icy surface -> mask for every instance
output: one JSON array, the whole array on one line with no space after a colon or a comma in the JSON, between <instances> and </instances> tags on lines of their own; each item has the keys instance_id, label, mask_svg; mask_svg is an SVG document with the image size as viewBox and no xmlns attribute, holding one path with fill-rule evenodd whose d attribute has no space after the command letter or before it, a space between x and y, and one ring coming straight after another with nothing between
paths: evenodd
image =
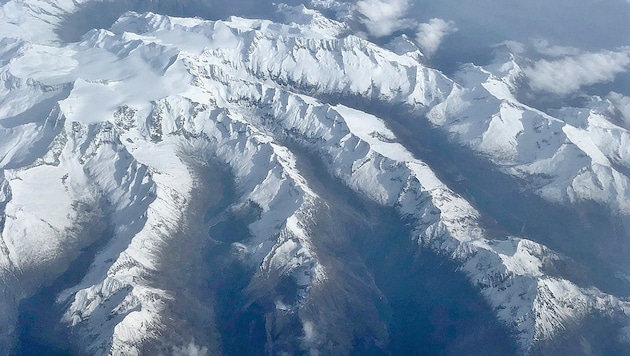
<instances>
[{"instance_id":1,"label":"icy surface","mask_svg":"<svg viewBox=\"0 0 630 356\"><path fill-rule=\"evenodd\" d=\"M247 225L252 238L231 244L241 260L257 269L256 279L266 280L278 275L293 276L300 291L293 306L277 301L277 309L309 308L311 288L324 288L331 277L313 242L314 211L325 202L315 193L287 142L295 142L323 160L328 170L356 192L383 206L392 207L415 223L413 239L454 260L496 311L497 318L515 331L519 346L525 351L538 341L551 338L596 310L626 318L630 305L619 298L546 273L544 265L565 257L525 237L489 238L473 205L447 187L430 167L401 144L383 118L338 103L328 104L317 98L339 96L403 105L426 115L432 124L452 134L453 139L490 159L507 174L522 177L545 175L554 177L535 192L546 199L568 203L587 199L609 205L622 215L630 214L628 178L619 167L630 166L629 131L610 122L598 109L564 109L554 117L519 103L512 93L520 68L513 61L484 68L465 65L454 81L420 63L421 55L403 38L390 45L393 52L345 32L345 26L304 7L283 8L291 20L289 24L237 18L216 22L128 12L108 30L91 30L78 44L59 44L50 28L59 14L74 12L77 2L29 2L5 1L0 12L0 124L0 264L7 303L27 297L41 284L55 279L81 251L103 234L109 236L81 282L56 296L64 308L63 323L74 330L86 352L94 354L141 354L144 345L159 339L166 321L161 319L175 292L151 280L160 271L164 248L188 233L201 177L187 152L220 161L235 177L237 196L233 210L251 203L261 208L258 218ZM318 325L301 315L306 348L318 349ZM15 319L10 310L2 310L7 321Z\"/></svg>"}]
</instances>

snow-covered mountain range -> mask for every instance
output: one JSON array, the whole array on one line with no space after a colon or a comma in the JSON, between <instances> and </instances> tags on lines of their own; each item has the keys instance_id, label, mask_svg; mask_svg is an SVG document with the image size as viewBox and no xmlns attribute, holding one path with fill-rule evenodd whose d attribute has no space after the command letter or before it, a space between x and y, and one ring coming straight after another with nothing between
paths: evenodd
<instances>
[{"instance_id":1,"label":"snow-covered mountain range","mask_svg":"<svg viewBox=\"0 0 630 356\"><path fill-rule=\"evenodd\" d=\"M5 1L0 10L0 299L0 343L19 353L57 349L83 354L345 354L365 352L398 353L400 313L412 313L443 282L450 297L477 305L474 327L454 326L444 353L460 353L493 338L485 352L549 353L556 351L592 354L630 350L630 266L627 262L630 207L630 135L607 100L594 97L581 106L544 112L520 102L523 58L505 52L491 66L464 65L452 79L425 64L422 52L404 36L383 47L353 34L346 25L303 6L279 6L283 21L238 18L217 21L133 12L124 13L109 29L91 29L77 42L62 42L55 33L63 18L85 6L75 2ZM396 289L387 281L434 280L425 290L413 282ZM419 268L420 264L447 264L446 272L436 267ZM402 307L395 301L412 298L415 304ZM449 283L451 275L466 277Z\"/></svg>"}]
</instances>

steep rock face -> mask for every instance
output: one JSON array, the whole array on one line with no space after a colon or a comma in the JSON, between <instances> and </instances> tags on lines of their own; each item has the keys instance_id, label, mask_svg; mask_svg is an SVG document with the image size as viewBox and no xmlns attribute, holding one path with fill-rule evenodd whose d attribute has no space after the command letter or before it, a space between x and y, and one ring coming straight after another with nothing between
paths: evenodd
<instances>
[{"instance_id":1,"label":"steep rock face","mask_svg":"<svg viewBox=\"0 0 630 356\"><path fill-rule=\"evenodd\" d=\"M482 214L471 203L447 187L429 165L404 146L382 118L337 102L327 103L322 99L334 97L348 104L356 98L405 108L454 134L452 138L483 154L510 175L552 175L536 193L570 203L572 197L610 203L625 215L625 177L611 162L624 167L623 147L606 144L611 134L620 143L626 133L593 112L579 124L569 109L556 119L516 102L510 86L518 68L465 69L459 84L422 65L413 51L391 52L358 37L343 35L345 27L304 8L297 8L291 25L237 18L216 22L128 12L108 30L92 30L79 43L60 46L6 43L2 73L7 95L0 108L2 171L0 193L3 280L6 326L15 325L16 305L43 284L52 283L86 246L102 243L79 282L64 286L55 296L61 325L71 330L71 341L79 351L94 354L170 353L196 347L211 353L249 351L229 342L230 331L270 353L331 352L350 353L358 342L385 349L388 341L387 324L380 308L385 298L353 244L333 199L319 195L303 157L320 161L329 174L376 207L393 210L403 218L416 245L452 259L513 334L523 352L574 328L594 312L625 323L630 305L617 297L573 281L558 270L575 262L530 239L503 234L499 239L482 224ZM221 320L229 298L241 309L233 311L251 327L249 331L237 330L240 321ZM593 176L615 178L595 195ZM358 220L360 208L352 207L347 214ZM39 63L42 53L57 60ZM9 328L1 335L8 341L13 330Z\"/></svg>"}]
</instances>

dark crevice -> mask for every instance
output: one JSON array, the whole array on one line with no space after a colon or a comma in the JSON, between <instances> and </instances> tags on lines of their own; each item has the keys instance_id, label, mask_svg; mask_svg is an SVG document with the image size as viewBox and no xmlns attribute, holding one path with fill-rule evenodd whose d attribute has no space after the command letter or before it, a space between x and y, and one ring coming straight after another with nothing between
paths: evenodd
<instances>
[{"instance_id":1,"label":"dark crevice","mask_svg":"<svg viewBox=\"0 0 630 356\"><path fill-rule=\"evenodd\" d=\"M60 258L68 258L67 269L56 271L62 266L53 266L42 273L51 277L58 276L50 284L40 286L33 295L21 301L18 313L18 325L19 331L17 353L21 355L46 354L80 354L86 345L81 345L85 340L68 325L62 322L62 317L73 297L63 301L57 301L57 297L65 290L80 284L87 274L97 255L110 244L115 236L112 221L113 208L111 202L103 197L96 202L88 202L76 201L72 203L76 220L71 228L63 232L67 234L72 234L74 238L67 241L65 248L69 251L79 250L75 256L64 256ZM108 252L117 257L130 241L116 241L116 250ZM114 332L113 328L109 329L104 327L100 330L102 339L110 339ZM152 190L140 190L147 195L145 201L148 205L155 197ZM130 225L134 230L144 225L145 220L139 220ZM108 268L115 261L111 259L106 262ZM131 228L128 232L130 237L136 235ZM78 243L90 244L79 249Z\"/></svg>"},{"instance_id":2,"label":"dark crevice","mask_svg":"<svg viewBox=\"0 0 630 356\"><path fill-rule=\"evenodd\" d=\"M212 239L223 243L244 242L250 237L248 225L259 219L262 212L262 208L255 203L250 201L243 206L236 210L229 210L219 216L215 216L211 221L213 222L209 229L209 233ZM209 210L206 216L208 219L211 215L211 213ZM216 207L212 207L211 210L216 212ZM219 220L216 222L213 220Z\"/></svg>"},{"instance_id":3,"label":"dark crevice","mask_svg":"<svg viewBox=\"0 0 630 356\"><path fill-rule=\"evenodd\" d=\"M308 93L331 105L341 104L367 112L383 119L402 144L419 159L427 163L442 182L471 203L482 215L481 223L487 230L489 237L501 238L507 235L521 236L540 243L570 258L570 260L549 267L548 275L566 278L584 287L595 286L604 292L620 296L630 296L630 283L615 272L630 270L630 265L626 257L630 251L630 221L625 217L612 212L610 208L591 201L582 201L572 205L554 204L533 193L531 186L537 183L530 180L524 180L501 172L497 166L469 148L453 142L444 131L431 125L422 112L403 106L396 106L376 100L353 96L333 96Z\"/></svg>"},{"instance_id":4,"label":"dark crevice","mask_svg":"<svg viewBox=\"0 0 630 356\"><path fill-rule=\"evenodd\" d=\"M320 256L323 252L332 253L359 276L365 270L370 283L378 289L370 295L358 295L366 303L373 303L378 310L379 323L384 323L389 334L388 342L384 345L371 338L370 333L354 335L352 354L360 355L373 354L430 354L459 355L515 354L517 349L510 333L496 318L494 311L467 278L448 257L437 254L431 250L420 248L417 241L411 238L411 227L416 222L403 220L394 209L377 205L344 185L339 179L330 175L327 166L311 153L295 144L289 144L290 149L298 156L298 167L311 186L329 205L335 231L345 231L345 236L337 236L337 241L320 241L321 235L316 235L313 241ZM344 223L344 230L335 227Z\"/></svg>"},{"instance_id":5,"label":"dark crevice","mask_svg":"<svg viewBox=\"0 0 630 356\"><path fill-rule=\"evenodd\" d=\"M630 350L627 343L620 342L619 337L619 330L627 325L627 318L613 320L604 312L594 312L583 319L579 325L572 325L566 330L559 331L557 335L551 340L542 341L536 345L530 350L529 355L534 356L563 355L591 355L614 356L630 356Z\"/></svg>"},{"instance_id":6,"label":"dark crevice","mask_svg":"<svg viewBox=\"0 0 630 356\"><path fill-rule=\"evenodd\" d=\"M630 295L630 285L616 277L614 271L628 267L626 257L630 249L630 243L627 239L627 225L621 216L616 216L609 208L594 202L584 201L571 205L554 204L531 192L528 187L532 182L519 179L498 171L496 165L480 157L467 148L448 142L448 137L442 132L430 127L426 119L402 114L390 116L389 125L402 143L415 155L427 163L449 187L472 203L484 215L482 222L491 235L499 237L507 234L529 238L571 258L572 262L555 266L553 273L584 286L595 286L607 293L624 296Z\"/></svg>"},{"instance_id":7,"label":"dark crevice","mask_svg":"<svg viewBox=\"0 0 630 356\"><path fill-rule=\"evenodd\" d=\"M50 284L41 288L32 296L21 301L19 306L18 317L19 342L16 355L69 355L80 354L72 343L73 339L69 329L60 322L64 312L63 307L55 302L59 293L80 283L87 272L97 253L106 245L113 233L112 229L106 229L98 240L91 245L82 249L78 256L68 267L65 272Z\"/></svg>"},{"instance_id":8,"label":"dark crevice","mask_svg":"<svg viewBox=\"0 0 630 356\"><path fill-rule=\"evenodd\" d=\"M261 208L252 202L236 207L240 197L232 171L215 157L205 157L203 164L190 159L189 165L194 171L198 182L186 213L187 224L169 238L169 245L162 249L159 272L152 276L154 286L169 290L173 297L161 315L163 320L168 320L160 340L148 343L143 347L146 354L171 354L174 346L187 344L193 340L195 344L206 348L209 354L236 355L264 355L266 346L266 314L273 306L257 303L245 292L257 269L242 262L236 254L232 242L246 243L250 237L248 225L259 217Z\"/></svg>"},{"instance_id":9,"label":"dark crevice","mask_svg":"<svg viewBox=\"0 0 630 356\"><path fill-rule=\"evenodd\" d=\"M266 315L273 306L256 303L245 291L253 278L256 270L253 266L249 266L238 260L234 253L232 243L237 242L246 243L251 237L248 225L260 218L261 208L253 202L249 202L237 209L231 208L232 204L236 203L239 197L233 175L224 168L219 167L223 172L221 179L223 188L221 201L207 209L205 219L211 226L208 233L212 241L203 254L204 275L200 276L203 281L204 294L211 295L214 303L216 328L220 336L221 349L224 355L265 355L267 339L266 324Z\"/></svg>"}]
</instances>

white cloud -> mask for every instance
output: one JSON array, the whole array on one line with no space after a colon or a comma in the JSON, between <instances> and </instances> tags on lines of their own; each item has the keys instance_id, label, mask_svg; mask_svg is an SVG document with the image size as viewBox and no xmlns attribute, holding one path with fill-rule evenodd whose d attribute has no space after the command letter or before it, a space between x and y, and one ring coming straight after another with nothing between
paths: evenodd
<instances>
[{"instance_id":1,"label":"white cloud","mask_svg":"<svg viewBox=\"0 0 630 356\"><path fill-rule=\"evenodd\" d=\"M535 90L563 95L569 94L575 92L581 88L592 84L609 82L614 80L616 75L625 71L630 63L630 51L622 51L618 52L608 51L593 53L586 53L551 61L545 60L536 61L533 66L524 69L529 80L531 88Z\"/></svg>"},{"instance_id":2,"label":"white cloud","mask_svg":"<svg viewBox=\"0 0 630 356\"><path fill-rule=\"evenodd\" d=\"M208 349L205 347L200 347L196 345L192 340L187 346L177 347L173 349L173 355L180 356L207 356L208 354Z\"/></svg>"},{"instance_id":3,"label":"white cloud","mask_svg":"<svg viewBox=\"0 0 630 356\"><path fill-rule=\"evenodd\" d=\"M550 57L557 57L574 56L579 54L580 50L574 47L569 46L565 46L551 45L547 40L543 39L535 39L531 41L532 45L537 52L543 55Z\"/></svg>"},{"instance_id":4,"label":"white cloud","mask_svg":"<svg viewBox=\"0 0 630 356\"><path fill-rule=\"evenodd\" d=\"M366 27L370 34L376 37L381 37L390 35L396 31L408 28L414 23L406 17L409 7L409 0L361 0L356 5L356 9L362 16L361 21Z\"/></svg>"},{"instance_id":5,"label":"white cloud","mask_svg":"<svg viewBox=\"0 0 630 356\"><path fill-rule=\"evenodd\" d=\"M304 339L306 342L313 342L316 336L314 325L312 322L308 321L304 321L303 323Z\"/></svg>"},{"instance_id":6,"label":"white cloud","mask_svg":"<svg viewBox=\"0 0 630 356\"><path fill-rule=\"evenodd\" d=\"M610 101L621 114L623 119L626 123L630 123L630 96L625 96L619 93L611 92L607 97Z\"/></svg>"},{"instance_id":7,"label":"white cloud","mask_svg":"<svg viewBox=\"0 0 630 356\"><path fill-rule=\"evenodd\" d=\"M416 41L420 47L424 52L425 55L430 56L436 52L446 35L453 32L457 31L454 22L436 18L431 18L428 23L423 23L418 26L418 31L416 37Z\"/></svg>"},{"instance_id":8,"label":"white cloud","mask_svg":"<svg viewBox=\"0 0 630 356\"><path fill-rule=\"evenodd\" d=\"M498 43L494 46L492 47L497 48L503 46L509 50L511 52L515 54L522 54L526 52L526 46L522 43L518 41L507 40Z\"/></svg>"}]
</instances>

